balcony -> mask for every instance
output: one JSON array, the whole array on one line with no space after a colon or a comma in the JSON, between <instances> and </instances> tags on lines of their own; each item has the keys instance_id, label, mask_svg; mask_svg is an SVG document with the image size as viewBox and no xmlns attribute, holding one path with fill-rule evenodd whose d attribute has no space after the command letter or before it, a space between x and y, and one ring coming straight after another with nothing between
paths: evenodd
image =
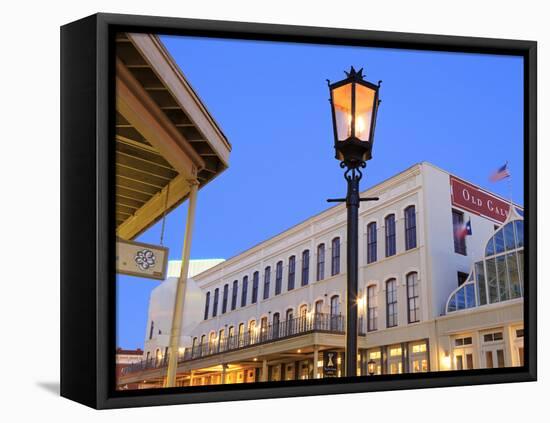
<instances>
[{"instance_id":1,"label":"balcony","mask_svg":"<svg viewBox=\"0 0 550 423\"><path fill-rule=\"evenodd\" d=\"M314 332L330 333L343 335L345 331L345 317L341 315L334 315L319 313L314 313L306 316L294 318L284 321L263 325L243 333L225 337L201 344L186 348L183 354L179 355L178 362L180 363L207 357L227 352L234 351L264 344L276 342ZM166 367L169 359L165 357L155 358L130 365L122 370L123 375L145 370ZM358 318L359 335L364 337L363 318Z\"/></svg>"}]
</instances>

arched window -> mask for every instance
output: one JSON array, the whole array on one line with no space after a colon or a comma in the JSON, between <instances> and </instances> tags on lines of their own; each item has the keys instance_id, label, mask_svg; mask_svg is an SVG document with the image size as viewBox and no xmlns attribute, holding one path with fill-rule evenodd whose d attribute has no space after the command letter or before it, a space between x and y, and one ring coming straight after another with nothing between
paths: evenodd
<instances>
[{"instance_id":1,"label":"arched window","mask_svg":"<svg viewBox=\"0 0 550 423\"><path fill-rule=\"evenodd\" d=\"M305 304L299 307L299 326L298 332L302 332L306 330L307 324L307 311L308 307L307 304Z\"/></svg>"},{"instance_id":2,"label":"arched window","mask_svg":"<svg viewBox=\"0 0 550 423\"><path fill-rule=\"evenodd\" d=\"M395 218L395 214L391 214L385 217L385 254L387 258L396 254L396 241Z\"/></svg>"},{"instance_id":3,"label":"arched window","mask_svg":"<svg viewBox=\"0 0 550 423\"><path fill-rule=\"evenodd\" d=\"M309 281L309 261L310 257L309 250L304 250L302 254L302 276L301 285L304 286L308 285Z\"/></svg>"},{"instance_id":4,"label":"arched window","mask_svg":"<svg viewBox=\"0 0 550 423\"><path fill-rule=\"evenodd\" d=\"M218 304L219 296L219 288L216 288L214 291L214 299L213 304L212 317L216 317L217 315Z\"/></svg>"},{"instance_id":5,"label":"arched window","mask_svg":"<svg viewBox=\"0 0 550 423\"><path fill-rule=\"evenodd\" d=\"M275 295L279 295L281 293L282 287L283 262L279 261L276 266L276 272L275 291Z\"/></svg>"},{"instance_id":6,"label":"arched window","mask_svg":"<svg viewBox=\"0 0 550 423\"><path fill-rule=\"evenodd\" d=\"M367 227L367 263L374 263L377 259L377 228L376 222L370 222Z\"/></svg>"},{"instance_id":7,"label":"arched window","mask_svg":"<svg viewBox=\"0 0 550 423\"><path fill-rule=\"evenodd\" d=\"M264 277L263 299L265 299L269 298L270 284L270 276L271 270L270 266L269 266L265 268Z\"/></svg>"},{"instance_id":8,"label":"arched window","mask_svg":"<svg viewBox=\"0 0 550 423\"><path fill-rule=\"evenodd\" d=\"M252 296L251 303L253 304L257 302L258 294L259 277L259 273L257 270L253 275L253 279Z\"/></svg>"},{"instance_id":9,"label":"arched window","mask_svg":"<svg viewBox=\"0 0 550 423\"><path fill-rule=\"evenodd\" d=\"M238 327L238 345L241 346L244 344L244 339L245 333L244 335L245 328L244 323L240 323Z\"/></svg>"},{"instance_id":10,"label":"arched window","mask_svg":"<svg viewBox=\"0 0 550 423\"><path fill-rule=\"evenodd\" d=\"M243 281L242 291L241 296L241 307L245 307L247 302L247 298L248 282L248 276L244 276Z\"/></svg>"},{"instance_id":11,"label":"arched window","mask_svg":"<svg viewBox=\"0 0 550 423\"><path fill-rule=\"evenodd\" d=\"M319 300L315 302L315 314L321 314L322 312L323 304L323 300Z\"/></svg>"},{"instance_id":12,"label":"arched window","mask_svg":"<svg viewBox=\"0 0 550 423\"><path fill-rule=\"evenodd\" d=\"M288 284L289 290L294 288L295 284L295 277L296 263L296 259L294 255L290 257L289 256L288 276Z\"/></svg>"},{"instance_id":13,"label":"arched window","mask_svg":"<svg viewBox=\"0 0 550 423\"><path fill-rule=\"evenodd\" d=\"M370 285L367 289L367 331L373 331L377 330L378 326L378 307L377 298L376 285Z\"/></svg>"},{"instance_id":14,"label":"arched window","mask_svg":"<svg viewBox=\"0 0 550 423\"><path fill-rule=\"evenodd\" d=\"M264 317L261 318L260 323L260 332L259 334L260 342L266 341L267 340L268 330L268 318L264 316Z\"/></svg>"},{"instance_id":15,"label":"arched window","mask_svg":"<svg viewBox=\"0 0 550 423\"><path fill-rule=\"evenodd\" d=\"M223 290L222 312L222 314L226 313L227 309L228 299L228 292L229 288L228 284L225 284Z\"/></svg>"},{"instance_id":16,"label":"arched window","mask_svg":"<svg viewBox=\"0 0 550 423\"><path fill-rule=\"evenodd\" d=\"M339 296L337 295L335 295L331 297L330 308L330 312L331 316L336 316L340 314L339 300Z\"/></svg>"},{"instance_id":17,"label":"arched window","mask_svg":"<svg viewBox=\"0 0 550 423\"><path fill-rule=\"evenodd\" d=\"M225 331L226 330L223 329L219 330L218 339L218 345L217 347L218 351L223 351L225 348L226 343L225 336Z\"/></svg>"},{"instance_id":18,"label":"arched window","mask_svg":"<svg viewBox=\"0 0 550 423\"><path fill-rule=\"evenodd\" d=\"M324 279L325 256L325 246L324 244L320 244L317 248L317 281Z\"/></svg>"},{"instance_id":19,"label":"arched window","mask_svg":"<svg viewBox=\"0 0 550 423\"><path fill-rule=\"evenodd\" d=\"M286 314L286 320L291 320L293 317L293 310L294 309L291 308L287 309Z\"/></svg>"},{"instance_id":20,"label":"arched window","mask_svg":"<svg viewBox=\"0 0 550 423\"><path fill-rule=\"evenodd\" d=\"M210 292L207 292L206 295L205 305L204 314L204 320L207 320L208 318L209 311L210 295L211 295Z\"/></svg>"},{"instance_id":21,"label":"arched window","mask_svg":"<svg viewBox=\"0 0 550 423\"><path fill-rule=\"evenodd\" d=\"M215 332L211 332L209 336L209 344L208 348L211 353L215 351L216 345L216 334Z\"/></svg>"},{"instance_id":22,"label":"arched window","mask_svg":"<svg viewBox=\"0 0 550 423\"><path fill-rule=\"evenodd\" d=\"M418 276L416 272L412 272L406 275L408 306L408 323L414 323L420 321L419 298Z\"/></svg>"},{"instance_id":23,"label":"arched window","mask_svg":"<svg viewBox=\"0 0 550 423\"><path fill-rule=\"evenodd\" d=\"M251 320L249 323L248 330L248 343L255 343L256 341L256 322L255 320Z\"/></svg>"},{"instance_id":24,"label":"arched window","mask_svg":"<svg viewBox=\"0 0 550 423\"><path fill-rule=\"evenodd\" d=\"M397 326L398 322L397 317L398 317L397 302L397 284L396 279L391 279L386 282L386 324L387 328Z\"/></svg>"},{"instance_id":25,"label":"arched window","mask_svg":"<svg viewBox=\"0 0 550 423\"><path fill-rule=\"evenodd\" d=\"M294 326L295 328L294 321L293 310L294 309L290 308L286 310L285 319L285 332L286 330L285 336L292 335L294 332Z\"/></svg>"},{"instance_id":26,"label":"arched window","mask_svg":"<svg viewBox=\"0 0 550 423\"><path fill-rule=\"evenodd\" d=\"M341 318L340 313L340 304L338 295L333 295L330 300L330 330L338 331L342 329L340 323Z\"/></svg>"},{"instance_id":27,"label":"arched window","mask_svg":"<svg viewBox=\"0 0 550 423\"><path fill-rule=\"evenodd\" d=\"M341 238L337 237L332 240L331 263L331 277L340 273L340 239Z\"/></svg>"},{"instance_id":28,"label":"arched window","mask_svg":"<svg viewBox=\"0 0 550 423\"><path fill-rule=\"evenodd\" d=\"M407 250L417 247L416 226L416 216L415 205L410 205L405 210L405 246L406 250Z\"/></svg>"},{"instance_id":29,"label":"arched window","mask_svg":"<svg viewBox=\"0 0 550 423\"><path fill-rule=\"evenodd\" d=\"M279 337L280 323L280 313L277 312L273 314L272 323L272 335L273 339L277 339Z\"/></svg>"},{"instance_id":30,"label":"arched window","mask_svg":"<svg viewBox=\"0 0 550 423\"><path fill-rule=\"evenodd\" d=\"M149 336L149 339L152 339L153 335L154 327L154 321L151 321Z\"/></svg>"},{"instance_id":31,"label":"arched window","mask_svg":"<svg viewBox=\"0 0 550 423\"><path fill-rule=\"evenodd\" d=\"M235 310L236 309L238 293L238 281L236 280L233 281L232 293L231 310Z\"/></svg>"}]
</instances>

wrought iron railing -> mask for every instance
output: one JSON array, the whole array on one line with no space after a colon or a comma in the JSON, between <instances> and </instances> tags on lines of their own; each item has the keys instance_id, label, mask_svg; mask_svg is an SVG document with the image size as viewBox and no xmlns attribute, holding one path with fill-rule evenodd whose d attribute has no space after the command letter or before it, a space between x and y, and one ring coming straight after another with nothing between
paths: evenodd
<instances>
[{"instance_id":1,"label":"wrought iron railing","mask_svg":"<svg viewBox=\"0 0 550 423\"><path fill-rule=\"evenodd\" d=\"M345 318L341 315L333 315L321 313L314 313L301 317L293 318L285 321L275 322L249 330L219 339L190 347L185 349L184 353L178 357L178 362L193 360L217 354L241 349L266 343L274 342L312 332L320 332L345 334ZM122 370L122 375L144 370L166 367L168 362L168 356L153 358L129 365ZM363 324L363 318L358 318L359 335L364 335Z\"/></svg>"}]
</instances>

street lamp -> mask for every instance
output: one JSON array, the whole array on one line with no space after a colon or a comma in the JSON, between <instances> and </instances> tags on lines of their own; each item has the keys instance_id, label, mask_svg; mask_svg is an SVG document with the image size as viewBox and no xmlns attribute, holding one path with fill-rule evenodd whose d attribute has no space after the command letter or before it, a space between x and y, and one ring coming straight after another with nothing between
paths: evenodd
<instances>
[{"instance_id":1,"label":"street lamp","mask_svg":"<svg viewBox=\"0 0 550 423\"><path fill-rule=\"evenodd\" d=\"M362 176L361 168L366 168L366 162L372 158L372 150L377 111L380 103L378 95L381 82L374 84L365 80L361 69L357 72L352 65L350 72L345 72L347 77L340 81L333 83L327 80L330 92L330 101L333 121L335 156L340 162L341 168L346 168L344 175L347 182L347 198L329 199L329 202L346 202L347 212L347 294L346 309L347 313L346 326L346 376L357 376L357 303L358 281L358 213L360 201L377 201L378 197L364 198L359 198L359 182Z\"/></svg>"},{"instance_id":2,"label":"street lamp","mask_svg":"<svg viewBox=\"0 0 550 423\"><path fill-rule=\"evenodd\" d=\"M376 362L372 359L370 359L367 364L368 368L368 372L369 376L373 376L375 373L375 368Z\"/></svg>"}]
</instances>

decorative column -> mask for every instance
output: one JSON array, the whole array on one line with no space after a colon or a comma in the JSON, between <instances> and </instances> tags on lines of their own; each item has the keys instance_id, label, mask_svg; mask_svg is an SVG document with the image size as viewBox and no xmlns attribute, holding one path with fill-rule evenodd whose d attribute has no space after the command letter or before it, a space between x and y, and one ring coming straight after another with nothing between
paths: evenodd
<instances>
[{"instance_id":1,"label":"decorative column","mask_svg":"<svg viewBox=\"0 0 550 423\"><path fill-rule=\"evenodd\" d=\"M180 275L177 284L171 328L169 352L169 360L167 374L165 382L165 387L174 387L175 383L177 370L179 345L183 315L183 307L185 299L185 293L188 276L192 236L195 217L196 203L199 182L195 180L189 181L190 186L188 210L184 238Z\"/></svg>"}]
</instances>

